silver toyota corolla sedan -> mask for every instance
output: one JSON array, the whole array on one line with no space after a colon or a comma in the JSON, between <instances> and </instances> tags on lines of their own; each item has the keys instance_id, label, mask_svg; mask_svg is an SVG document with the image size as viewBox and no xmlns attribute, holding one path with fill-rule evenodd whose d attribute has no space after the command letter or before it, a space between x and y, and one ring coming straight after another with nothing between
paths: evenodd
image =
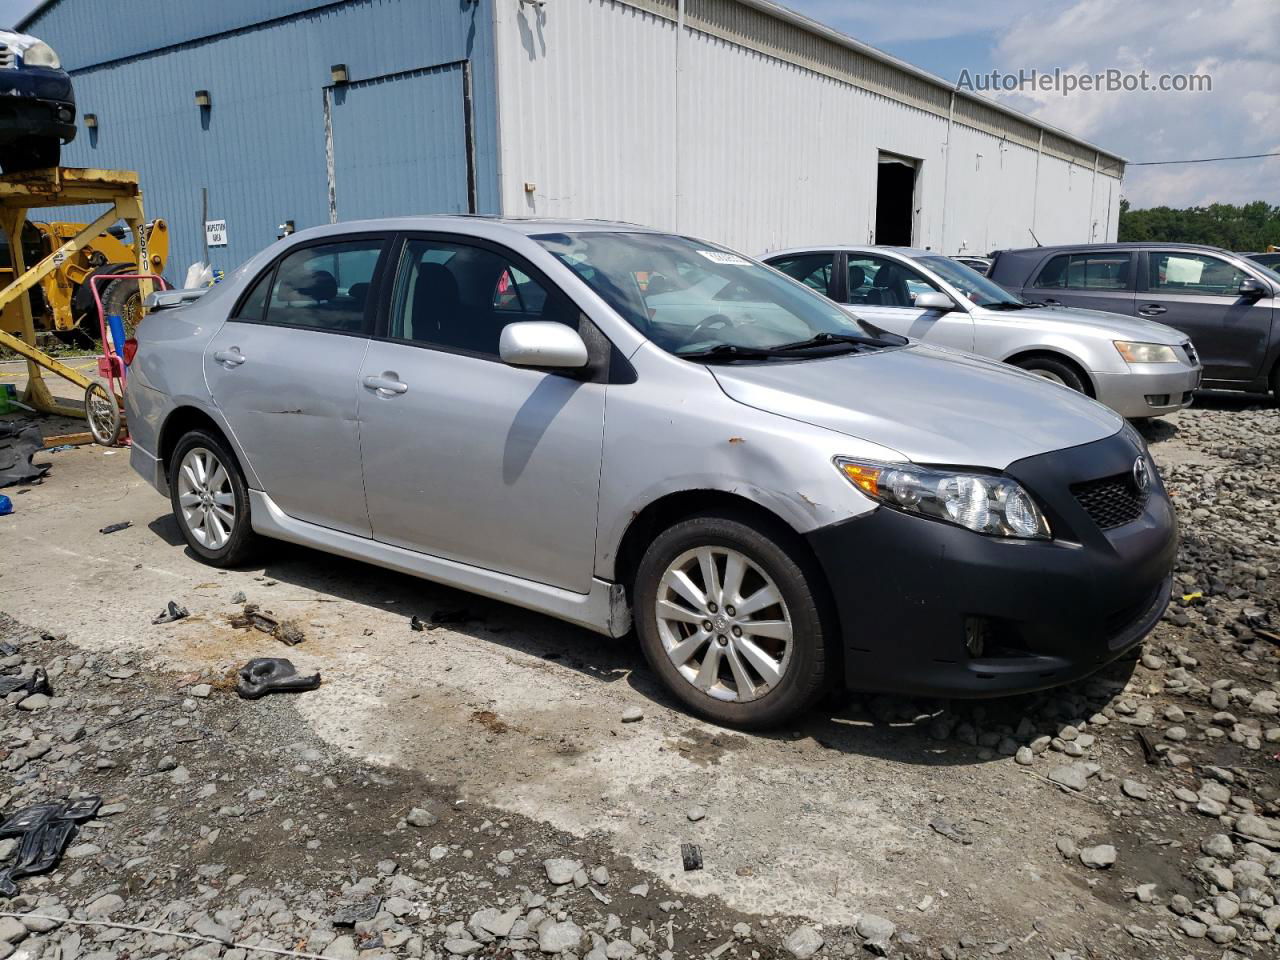
<instances>
[{"instance_id":1,"label":"silver toyota corolla sedan","mask_svg":"<svg viewBox=\"0 0 1280 960\"><path fill-rule=\"evenodd\" d=\"M1043 688L1086 675L1137 646L1167 607L1176 537L1174 513L1141 437L1114 412L1069 390L1004 365L877 331L795 280L713 243L617 224L434 217L372 221L311 228L276 243L205 294L157 294L133 344L127 400L132 465L166 495L193 556L217 566L243 562L264 538L292 541L542 611L614 638L634 630L655 673L690 708L719 722L747 726L776 725L809 705L828 685L935 696L986 696Z\"/></svg>"},{"instance_id":2,"label":"silver toyota corolla sedan","mask_svg":"<svg viewBox=\"0 0 1280 960\"><path fill-rule=\"evenodd\" d=\"M1170 413L1189 405L1202 376L1201 362L1187 336L1174 328L1139 318L1091 310L1030 306L965 264L930 251L907 248L840 246L791 249L767 254L761 259L831 298L850 311L884 329L910 337L1004 361L1096 398L1128 418L1142 419ZM1115 279L1100 275L1095 281L1102 286Z\"/></svg>"}]
</instances>

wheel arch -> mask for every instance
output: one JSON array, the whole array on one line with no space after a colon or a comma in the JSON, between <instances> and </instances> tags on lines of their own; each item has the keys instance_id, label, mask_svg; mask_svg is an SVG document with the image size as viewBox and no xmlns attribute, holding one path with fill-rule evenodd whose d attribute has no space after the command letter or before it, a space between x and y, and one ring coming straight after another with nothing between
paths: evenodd
<instances>
[{"instance_id":1,"label":"wheel arch","mask_svg":"<svg viewBox=\"0 0 1280 960\"><path fill-rule=\"evenodd\" d=\"M1060 349L1049 347L1037 347L1029 349L1023 349L1003 359L1005 363L1019 367L1024 362L1038 358L1052 360L1063 364L1073 370L1085 385L1087 394L1092 398L1097 399L1097 385L1090 371L1079 359Z\"/></svg>"},{"instance_id":2,"label":"wheel arch","mask_svg":"<svg viewBox=\"0 0 1280 960\"><path fill-rule=\"evenodd\" d=\"M160 429L156 453L163 467L167 481L173 453L182 436L194 429L205 429L220 439L232 453L249 487L260 489L255 475L231 432L206 411L194 405L186 404L177 407L166 417Z\"/></svg>"}]
</instances>

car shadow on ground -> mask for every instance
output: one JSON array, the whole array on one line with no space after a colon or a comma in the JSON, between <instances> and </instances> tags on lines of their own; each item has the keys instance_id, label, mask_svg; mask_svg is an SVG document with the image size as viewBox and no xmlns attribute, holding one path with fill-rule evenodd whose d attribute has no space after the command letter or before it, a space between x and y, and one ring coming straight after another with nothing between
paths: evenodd
<instances>
[{"instance_id":1,"label":"car shadow on ground","mask_svg":"<svg viewBox=\"0 0 1280 960\"><path fill-rule=\"evenodd\" d=\"M1006 758L1013 748L1043 737L1054 743L1053 749L1067 750L1064 731L1098 712L1122 690L1133 668L1133 662L1114 664L1096 676L1073 686L1036 694L977 701L939 701L854 693L831 693L811 712L779 730L745 732L704 726L690 717L691 750L717 743L745 745L748 737L783 744L807 741L834 752L926 766L969 766ZM317 600L336 597L360 606L401 615L407 633L415 616L425 623L425 630L446 629L532 657L552 661L601 683L624 682L652 703L681 713L683 709L652 674L633 636L612 639L544 615L375 566L284 542L267 542L262 556L264 581L277 581L284 591L314 593ZM168 543L182 543L173 519L167 516L151 521L149 528ZM256 592L254 599L271 609L271 588Z\"/></svg>"}]
</instances>

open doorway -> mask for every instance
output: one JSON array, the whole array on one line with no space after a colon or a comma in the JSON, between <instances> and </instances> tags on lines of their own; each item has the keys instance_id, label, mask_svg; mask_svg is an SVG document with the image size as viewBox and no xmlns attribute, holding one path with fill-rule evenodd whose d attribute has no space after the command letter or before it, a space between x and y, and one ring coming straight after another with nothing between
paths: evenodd
<instances>
[{"instance_id":1,"label":"open doorway","mask_svg":"<svg viewBox=\"0 0 1280 960\"><path fill-rule=\"evenodd\" d=\"M881 151L878 157L876 207L874 242L879 245L912 246L914 238L915 208L915 188L919 164L918 160Z\"/></svg>"}]
</instances>

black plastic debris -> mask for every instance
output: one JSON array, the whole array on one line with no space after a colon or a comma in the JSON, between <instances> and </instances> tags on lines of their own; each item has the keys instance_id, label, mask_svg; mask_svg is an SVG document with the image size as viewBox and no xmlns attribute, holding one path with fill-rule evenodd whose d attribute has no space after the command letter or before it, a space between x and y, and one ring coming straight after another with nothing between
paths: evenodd
<instances>
[{"instance_id":1,"label":"black plastic debris","mask_svg":"<svg viewBox=\"0 0 1280 960\"><path fill-rule=\"evenodd\" d=\"M698 845L684 842L681 846L681 852L683 868L686 872L703 869L703 862L701 850Z\"/></svg>"},{"instance_id":2,"label":"black plastic debris","mask_svg":"<svg viewBox=\"0 0 1280 960\"><path fill-rule=\"evenodd\" d=\"M18 648L8 642L0 641L0 656L7 657L15 655L18 653Z\"/></svg>"},{"instance_id":3,"label":"black plastic debris","mask_svg":"<svg viewBox=\"0 0 1280 960\"><path fill-rule=\"evenodd\" d=\"M167 603L167 608L158 615L152 621L153 625L169 623L189 617L189 611L184 607L171 600Z\"/></svg>"},{"instance_id":4,"label":"black plastic debris","mask_svg":"<svg viewBox=\"0 0 1280 960\"><path fill-rule=\"evenodd\" d=\"M0 488L22 483L29 483L41 481L50 468L49 464L36 465L31 462L34 454L44 449L43 438L37 425L29 421L0 422Z\"/></svg>"},{"instance_id":5,"label":"black plastic debris","mask_svg":"<svg viewBox=\"0 0 1280 960\"><path fill-rule=\"evenodd\" d=\"M426 630L427 625L425 621L421 620L418 616L415 615L411 617L410 626L412 631L421 632Z\"/></svg>"},{"instance_id":6,"label":"black plastic debris","mask_svg":"<svg viewBox=\"0 0 1280 960\"><path fill-rule=\"evenodd\" d=\"M345 903L338 908L330 918L334 926L347 927L353 927L358 923L370 921L377 915L382 903L382 896L372 896L362 901Z\"/></svg>"},{"instance_id":7,"label":"black plastic debris","mask_svg":"<svg viewBox=\"0 0 1280 960\"><path fill-rule=\"evenodd\" d=\"M132 521L124 521L107 525L100 529L100 534L109 534L127 529L132 526Z\"/></svg>"},{"instance_id":8,"label":"black plastic debris","mask_svg":"<svg viewBox=\"0 0 1280 960\"><path fill-rule=\"evenodd\" d=\"M317 689L321 682L320 674L300 675L290 660L281 658L254 658L238 671L240 679L236 689L239 696L245 699L258 699L272 692L303 692Z\"/></svg>"},{"instance_id":9,"label":"black plastic debris","mask_svg":"<svg viewBox=\"0 0 1280 960\"><path fill-rule=\"evenodd\" d=\"M77 799L39 803L21 809L0 824L0 838L21 838L16 853L0 872L0 895L11 897L18 895L18 888L15 881L23 877L45 873L57 866L69 842L78 829L78 824L95 816L101 805L101 797L94 796Z\"/></svg>"},{"instance_id":10,"label":"black plastic debris","mask_svg":"<svg viewBox=\"0 0 1280 960\"><path fill-rule=\"evenodd\" d=\"M46 671L43 667L36 667L28 676L24 677L16 675L8 676L0 676L0 696L6 696L11 693L21 691L30 694L43 694L51 697L53 693Z\"/></svg>"}]
</instances>

